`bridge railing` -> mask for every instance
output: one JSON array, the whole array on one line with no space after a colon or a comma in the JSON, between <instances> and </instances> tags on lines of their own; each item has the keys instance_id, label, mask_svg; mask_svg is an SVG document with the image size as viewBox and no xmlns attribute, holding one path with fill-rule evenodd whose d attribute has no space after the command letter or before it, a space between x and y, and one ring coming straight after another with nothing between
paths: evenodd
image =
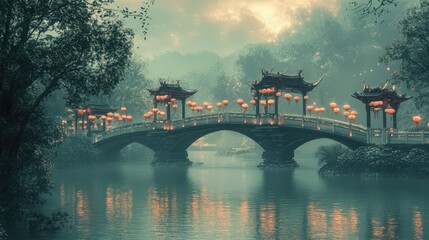
<instances>
[{"instance_id":1,"label":"bridge railing","mask_svg":"<svg viewBox=\"0 0 429 240\"><path fill-rule=\"evenodd\" d=\"M108 138L126 133L129 133L143 131L148 131L158 129L171 130L196 126L212 124L221 124L226 123L262 125L267 126L283 126L311 129L317 130L323 132L335 133L339 135L356 138L361 141L367 141L367 131L365 127L347 122L340 121L332 119L315 116L307 116L291 114L283 114L278 116L278 117L273 114L260 114L259 117L254 114L240 113L215 113L217 114L196 115L184 119L176 120L169 122L164 121L150 122L143 122L124 125L94 136L94 143Z\"/></svg>"}]
</instances>

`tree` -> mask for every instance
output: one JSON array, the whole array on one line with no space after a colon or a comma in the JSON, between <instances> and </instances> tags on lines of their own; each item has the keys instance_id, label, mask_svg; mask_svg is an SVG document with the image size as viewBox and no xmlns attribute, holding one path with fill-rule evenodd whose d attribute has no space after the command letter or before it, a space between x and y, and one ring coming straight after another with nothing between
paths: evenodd
<instances>
[{"instance_id":1,"label":"tree","mask_svg":"<svg viewBox=\"0 0 429 240\"><path fill-rule=\"evenodd\" d=\"M0 0L0 145L0 220L12 223L25 212L24 206L30 203L39 202L41 193L48 192L50 188L48 163L43 162L46 149L57 140L50 133L54 128L43 115L43 101L55 91L61 89L66 93L69 105L76 108L88 95L109 94L121 79L125 68L128 64L131 51L133 32L125 27L117 15L141 17L142 22L147 20L140 13L124 10L115 11L110 7L114 0Z\"/></svg>"},{"instance_id":2,"label":"tree","mask_svg":"<svg viewBox=\"0 0 429 240\"><path fill-rule=\"evenodd\" d=\"M401 38L394 41L386 47L386 51L381 60L387 63L394 61L400 61L400 65L399 70L395 71L393 76L396 81L405 83L407 88L413 91L415 95L415 103L417 108L425 107L429 102L429 82L427 81L429 74L429 61L427 57L429 53L429 29L428 25L429 13L429 0L421 0L420 6L413 7L407 11L407 15L399 24L400 28Z\"/></svg>"},{"instance_id":3,"label":"tree","mask_svg":"<svg viewBox=\"0 0 429 240\"><path fill-rule=\"evenodd\" d=\"M332 144L334 145L321 146L317 148L316 154L315 154L319 161L319 165L323 165L337 161L338 157L340 156L348 150L347 148L340 144Z\"/></svg>"},{"instance_id":4,"label":"tree","mask_svg":"<svg viewBox=\"0 0 429 240\"><path fill-rule=\"evenodd\" d=\"M352 10L361 15L361 17L365 17L369 15L374 15L379 17L385 13L387 13L390 11L390 7L394 6L394 7L398 6L398 0L364 0L363 2L359 0L355 1L351 1L350 3L352 7L351 11Z\"/></svg>"}]
</instances>

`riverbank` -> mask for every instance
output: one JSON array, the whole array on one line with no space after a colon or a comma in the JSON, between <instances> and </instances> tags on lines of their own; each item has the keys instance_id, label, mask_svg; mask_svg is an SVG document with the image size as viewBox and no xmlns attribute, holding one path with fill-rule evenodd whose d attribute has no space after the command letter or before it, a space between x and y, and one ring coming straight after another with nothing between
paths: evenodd
<instances>
[{"instance_id":1,"label":"riverbank","mask_svg":"<svg viewBox=\"0 0 429 240\"><path fill-rule=\"evenodd\" d=\"M342 154L332 161L329 162L320 168L319 173L325 175L351 175L374 176L383 176L387 177L396 176L418 178L429 178L429 154L423 150L418 148L409 149L409 150L390 147L379 145L375 145L371 146L364 146L352 151L347 151Z\"/></svg>"}]
</instances>

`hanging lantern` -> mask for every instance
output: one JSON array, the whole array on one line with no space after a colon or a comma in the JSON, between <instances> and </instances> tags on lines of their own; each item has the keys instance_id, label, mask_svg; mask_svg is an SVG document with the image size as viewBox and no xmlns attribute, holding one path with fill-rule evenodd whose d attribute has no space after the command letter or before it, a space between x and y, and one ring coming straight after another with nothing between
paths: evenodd
<instances>
[{"instance_id":1,"label":"hanging lantern","mask_svg":"<svg viewBox=\"0 0 429 240\"><path fill-rule=\"evenodd\" d=\"M240 106L242 107L244 111L247 111L248 107L249 107L248 104L244 103Z\"/></svg>"},{"instance_id":2,"label":"hanging lantern","mask_svg":"<svg viewBox=\"0 0 429 240\"><path fill-rule=\"evenodd\" d=\"M327 110L323 107L322 106L319 110L321 111L319 112L323 112L322 113L326 111Z\"/></svg>"},{"instance_id":3,"label":"hanging lantern","mask_svg":"<svg viewBox=\"0 0 429 240\"><path fill-rule=\"evenodd\" d=\"M337 104L335 102L331 102L329 105L333 112L333 109L337 107Z\"/></svg>"},{"instance_id":4,"label":"hanging lantern","mask_svg":"<svg viewBox=\"0 0 429 240\"><path fill-rule=\"evenodd\" d=\"M290 104L290 100L292 96L292 95L288 93L284 95L284 97L288 102L288 104Z\"/></svg>"},{"instance_id":5,"label":"hanging lantern","mask_svg":"<svg viewBox=\"0 0 429 240\"><path fill-rule=\"evenodd\" d=\"M131 115L127 115L129 116L126 116L126 120L129 122L131 122L133 118Z\"/></svg>"},{"instance_id":6,"label":"hanging lantern","mask_svg":"<svg viewBox=\"0 0 429 240\"><path fill-rule=\"evenodd\" d=\"M192 102L191 105L191 107L196 107L197 105L197 103L196 102Z\"/></svg>"},{"instance_id":7,"label":"hanging lantern","mask_svg":"<svg viewBox=\"0 0 429 240\"><path fill-rule=\"evenodd\" d=\"M107 115L107 117L113 117L113 113L112 112L108 112Z\"/></svg>"},{"instance_id":8,"label":"hanging lantern","mask_svg":"<svg viewBox=\"0 0 429 240\"><path fill-rule=\"evenodd\" d=\"M151 117L148 113L146 113L142 116L146 119L147 119Z\"/></svg>"},{"instance_id":9,"label":"hanging lantern","mask_svg":"<svg viewBox=\"0 0 429 240\"><path fill-rule=\"evenodd\" d=\"M320 108L317 108L317 107L313 110L317 113L321 112L320 111Z\"/></svg>"},{"instance_id":10,"label":"hanging lantern","mask_svg":"<svg viewBox=\"0 0 429 240\"><path fill-rule=\"evenodd\" d=\"M350 105L346 104L347 105L343 105L343 109L346 111L350 110L351 106L350 108Z\"/></svg>"},{"instance_id":11,"label":"hanging lantern","mask_svg":"<svg viewBox=\"0 0 429 240\"><path fill-rule=\"evenodd\" d=\"M192 101L187 101L186 104L188 107L191 107L192 103Z\"/></svg>"},{"instance_id":12,"label":"hanging lantern","mask_svg":"<svg viewBox=\"0 0 429 240\"><path fill-rule=\"evenodd\" d=\"M108 117L107 116L106 121L110 123L113 119L112 117Z\"/></svg>"},{"instance_id":13,"label":"hanging lantern","mask_svg":"<svg viewBox=\"0 0 429 240\"><path fill-rule=\"evenodd\" d=\"M309 106L308 107L307 105L306 110L310 112L310 116L311 114L311 112L314 108L314 106L312 105Z\"/></svg>"},{"instance_id":14,"label":"hanging lantern","mask_svg":"<svg viewBox=\"0 0 429 240\"><path fill-rule=\"evenodd\" d=\"M238 99L237 98L236 103L241 106L244 102L243 99Z\"/></svg>"},{"instance_id":15,"label":"hanging lantern","mask_svg":"<svg viewBox=\"0 0 429 240\"><path fill-rule=\"evenodd\" d=\"M203 106L207 108L208 105L209 107L209 103L207 102L203 102Z\"/></svg>"},{"instance_id":16,"label":"hanging lantern","mask_svg":"<svg viewBox=\"0 0 429 240\"><path fill-rule=\"evenodd\" d=\"M392 108L388 108L384 110L386 112L384 113L388 113L390 116L393 116L396 111L396 110Z\"/></svg>"},{"instance_id":17,"label":"hanging lantern","mask_svg":"<svg viewBox=\"0 0 429 240\"><path fill-rule=\"evenodd\" d=\"M266 106L267 105L267 101L265 100L261 100L260 103L262 106Z\"/></svg>"},{"instance_id":18,"label":"hanging lantern","mask_svg":"<svg viewBox=\"0 0 429 240\"><path fill-rule=\"evenodd\" d=\"M195 111L196 109L196 107L190 107L191 111Z\"/></svg>"},{"instance_id":19,"label":"hanging lantern","mask_svg":"<svg viewBox=\"0 0 429 240\"><path fill-rule=\"evenodd\" d=\"M152 111L154 113L156 113L160 111L156 108L153 108Z\"/></svg>"},{"instance_id":20,"label":"hanging lantern","mask_svg":"<svg viewBox=\"0 0 429 240\"><path fill-rule=\"evenodd\" d=\"M268 103L270 106L274 105L275 101L273 99L269 99L268 102Z\"/></svg>"},{"instance_id":21,"label":"hanging lantern","mask_svg":"<svg viewBox=\"0 0 429 240\"><path fill-rule=\"evenodd\" d=\"M224 105L223 104L222 102L217 102L216 104L217 108L221 109L220 108Z\"/></svg>"},{"instance_id":22,"label":"hanging lantern","mask_svg":"<svg viewBox=\"0 0 429 240\"><path fill-rule=\"evenodd\" d=\"M356 115L351 114L347 116L349 117L347 118L351 121L349 122L353 122L355 120L356 116Z\"/></svg>"},{"instance_id":23,"label":"hanging lantern","mask_svg":"<svg viewBox=\"0 0 429 240\"><path fill-rule=\"evenodd\" d=\"M120 108L121 112L125 113L124 112L128 109L126 107L122 107Z\"/></svg>"},{"instance_id":24,"label":"hanging lantern","mask_svg":"<svg viewBox=\"0 0 429 240\"><path fill-rule=\"evenodd\" d=\"M120 114L118 113L116 113L113 115L115 119L118 119L120 116Z\"/></svg>"},{"instance_id":25,"label":"hanging lantern","mask_svg":"<svg viewBox=\"0 0 429 240\"><path fill-rule=\"evenodd\" d=\"M107 117L104 115L103 114L100 118L104 121L105 121Z\"/></svg>"},{"instance_id":26,"label":"hanging lantern","mask_svg":"<svg viewBox=\"0 0 429 240\"><path fill-rule=\"evenodd\" d=\"M163 117L164 116L167 114L163 111L159 111L159 115Z\"/></svg>"},{"instance_id":27,"label":"hanging lantern","mask_svg":"<svg viewBox=\"0 0 429 240\"><path fill-rule=\"evenodd\" d=\"M169 100L173 103L176 102L177 99L176 98L172 98Z\"/></svg>"},{"instance_id":28,"label":"hanging lantern","mask_svg":"<svg viewBox=\"0 0 429 240\"><path fill-rule=\"evenodd\" d=\"M306 101L310 98L308 97L310 96L306 95L302 98Z\"/></svg>"},{"instance_id":29,"label":"hanging lantern","mask_svg":"<svg viewBox=\"0 0 429 240\"><path fill-rule=\"evenodd\" d=\"M338 114L340 112L340 108L336 107L337 108L333 108L332 111L333 113Z\"/></svg>"},{"instance_id":30,"label":"hanging lantern","mask_svg":"<svg viewBox=\"0 0 429 240\"><path fill-rule=\"evenodd\" d=\"M175 104L172 106L175 111L178 107L178 106L179 105Z\"/></svg>"},{"instance_id":31,"label":"hanging lantern","mask_svg":"<svg viewBox=\"0 0 429 240\"><path fill-rule=\"evenodd\" d=\"M250 99L250 104L254 106L256 105L256 100L252 99L251 101Z\"/></svg>"},{"instance_id":32,"label":"hanging lantern","mask_svg":"<svg viewBox=\"0 0 429 240\"><path fill-rule=\"evenodd\" d=\"M351 111L350 114L353 115L357 115L357 111Z\"/></svg>"},{"instance_id":33,"label":"hanging lantern","mask_svg":"<svg viewBox=\"0 0 429 240\"><path fill-rule=\"evenodd\" d=\"M224 100L222 101L223 105L228 106L229 102L228 100Z\"/></svg>"},{"instance_id":34,"label":"hanging lantern","mask_svg":"<svg viewBox=\"0 0 429 240\"><path fill-rule=\"evenodd\" d=\"M96 116L94 115L89 115L88 118L88 120L92 122L96 120Z\"/></svg>"},{"instance_id":35,"label":"hanging lantern","mask_svg":"<svg viewBox=\"0 0 429 240\"><path fill-rule=\"evenodd\" d=\"M165 104L164 107L167 108L170 106L167 104Z\"/></svg>"},{"instance_id":36,"label":"hanging lantern","mask_svg":"<svg viewBox=\"0 0 429 240\"><path fill-rule=\"evenodd\" d=\"M300 99L300 97L299 96L295 96L294 99L296 103L297 104Z\"/></svg>"},{"instance_id":37,"label":"hanging lantern","mask_svg":"<svg viewBox=\"0 0 429 240\"><path fill-rule=\"evenodd\" d=\"M350 114L350 112L346 111L344 113L343 111L343 116L348 117Z\"/></svg>"},{"instance_id":38,"label":"hanging lantern","mask_svg":"<svg viewBox=\"0 0 429 240\"><path fill-rule=\"evenodd\" d=\"M415 123L418 127L420 123L423 119L419 116L414 116L412 119L414 123Z\"/></svg>"},{"instance_id":39,"label":"hanging lantern","mask_svg":"<svg viewBox=\"0 0 429 240\"><path fill-rule=\"evenodd\" d=\"M281 92L277 92L276 95L276 97L279 97L283 94Z\"/></svg>"},{"instance_id":40,"label":"hanging lantern","mask_svg":"<svg viewBox=\"0 0 429 240\"><path fill-rule=\"evenodd\" d=\"M122 122L123 120L120 116L117 120L117 121Z\"/></svg>"},{"instance_id":41,"label":"hanging lantern","mask_svg":"<svg viewBox=\"0 0 429 240\"><path fill-rule=\"evenodd\" d=\"M197 105L196 110L201 113L203 109L203 107L199 106L198 107Z\"/></svg>"},{"instance_id":42,"label":"hanging lantern","mask_svg":"<svg viewBox=\"0 0 429 240\"><path fill-rule=\"evenodd\" d=\"M125 120L127 116L125 115L121 115L121 118Z\"/></svg>"},{"instance_id":43,"label":"hanging lantern","mask_svg":"<svg viewBox=\"0 0 429 240\"><path fill-rule=\"evenodd\" d=\"M83 123L82 119L81 121L80 119L78 122L79 125L82 125Z\"/></svg>"},{"instance_id":44,"label":"hanging lantern","mask_svg":"<svg viewBox=\"0 0 429 240\"><path fill-rule=\"evenodd\" d=\"M213 106L212 105L208 105L207 108L207 109L210 113L211 110L213 110Z\"/></svg>"}]
</instances>

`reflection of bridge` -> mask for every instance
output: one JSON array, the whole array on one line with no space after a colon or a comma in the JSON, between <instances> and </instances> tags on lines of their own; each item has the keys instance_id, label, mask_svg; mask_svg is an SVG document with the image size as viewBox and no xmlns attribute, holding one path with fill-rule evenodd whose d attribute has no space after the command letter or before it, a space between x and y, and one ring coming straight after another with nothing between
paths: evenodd
<instances>
[{"instance_id":1,"label":"reflection of bridge","mask_svg":"<svg viewBox=\"0 0 429 240\"><path fill-rule=\"evenodd\" d=\"M189 117L182 120L177 120L170 123L162 122L146 122L124 125L98 135L94 136L94 145L105 152L113 153L132 143L137 142L149 148L155 152L155 163L169 163L174 162L189 163L186 150L191 144L201 137L211 133L223 130L228 130L243 134L256 142L265 150L262 156L265 164L279 164L294 165L294 150L303 144L314 139L325 138L331 139L341 143L353 149L369 143L400 144L425 144L429 138L429 133L405 133L397 132L391 133L381 130L373 129L368 133L366 128L362 126L332 119L290 114L280 115L276 118L274 114L260 115L259 119L254 114L234 113L224 113L220 115L216 114L201 115L194 117Z\"/></svg>"}]
</instances>

